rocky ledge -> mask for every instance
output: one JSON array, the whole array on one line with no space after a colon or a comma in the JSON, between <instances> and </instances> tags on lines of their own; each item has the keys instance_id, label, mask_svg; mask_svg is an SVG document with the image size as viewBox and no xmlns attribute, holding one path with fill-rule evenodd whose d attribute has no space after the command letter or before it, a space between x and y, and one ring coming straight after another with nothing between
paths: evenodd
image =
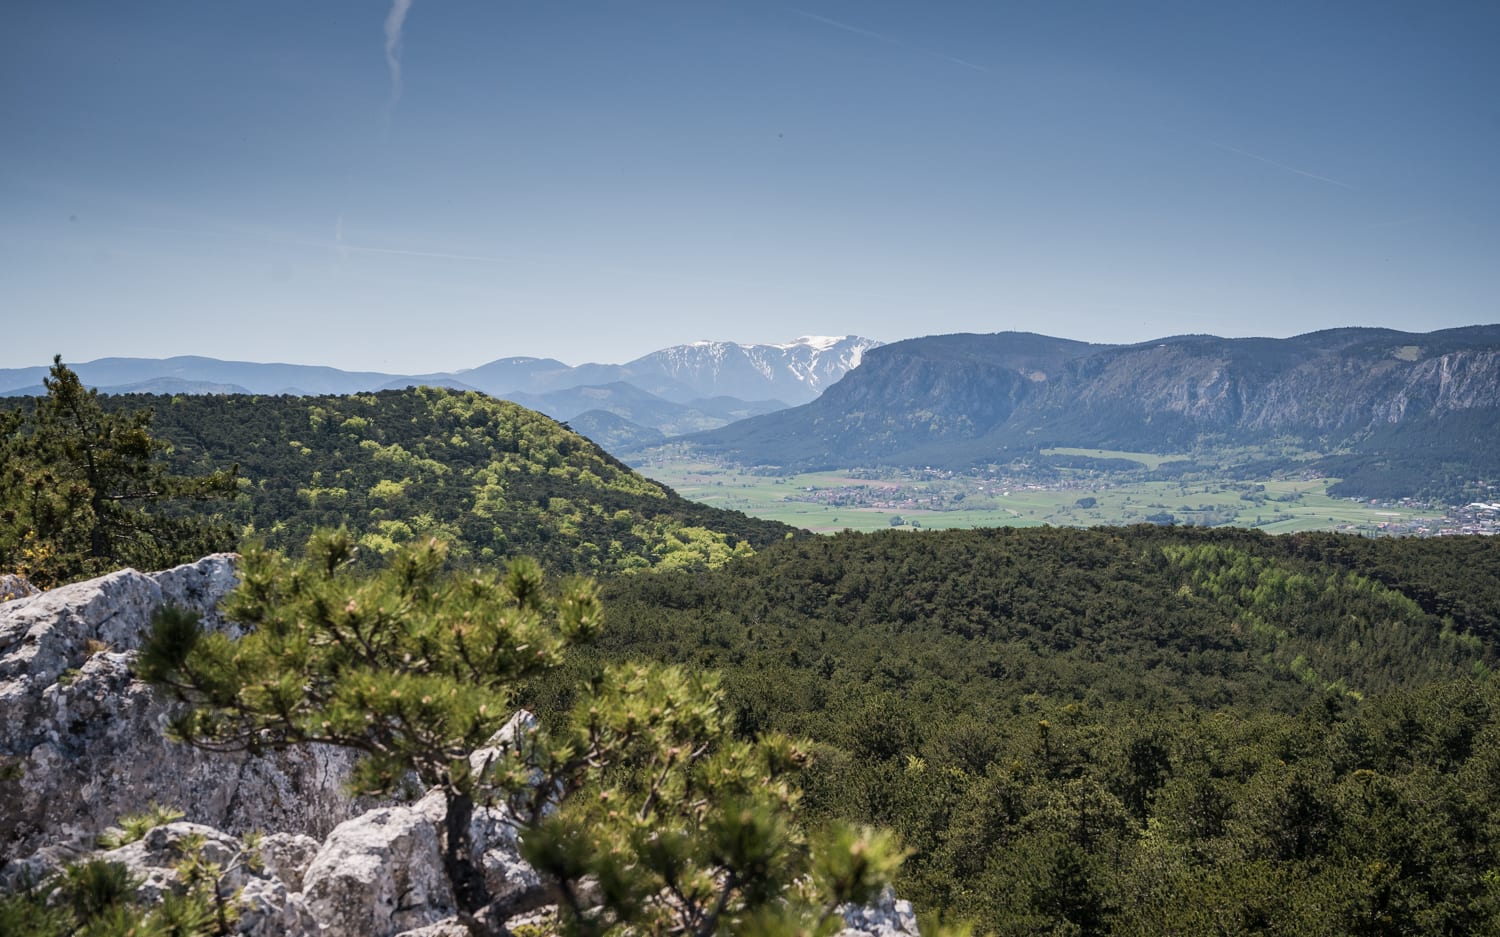
<instances>
[{"instance_id":1,"label":"rocky ledge","mask_svg":"<svg viewBox=\"0 0 1500 937\"><path fill-rule=\"evenodd\" d=\"M0 800L8 806L0 815L0 868L44 848L63 856L87 847L104 827L153 803L175 805L190 821L238 834L254 830L325 835L359 808L342 791L352 761L345 752L328 749L299 750L261 755L208 753L169 741L164 733L172 705L133 677L130 666L155 614L165 603L195 610L210 629L234 629L217 615L217 603L237 582L232 555L216 555L164 572L147 575L130 569L0 604Z\"/></svg>"},{"instance_id":2,"label":"rocky ledge","mask_svg":"<svg viewBox=\"0 0 1500 937\"><path fill-rule=\"evenodd\" d=\"M136 652L158 610L168 603L198 612L205 627L235 634L235 625L220 618L217 604L237 583L233 555L221 554L153 575L127 570L38 594L23 583L7 581L0 605L0 804L0 886L24 879L36 881L72 862L95 858L121 863L139 880L141 897L152 900L180 885L185 854L196 854L219 869L216 891L239 908L235 932L256 937L466 937L439 851L446 804L437 791L406 804L351 800L343 790L353 762L346 752L325 747L260 754L206 752L173 742L164 734L174 705L131 675ZM487 888L497 897L537 887L537 876L518 855L514 825L498 808L475 810L469 831L483 863ZM918 935L912 907L887 891L874 906L844 908L845 937ZM108 849L98 844L126 838L114 824L123 817L145 813L159 803L182 811L183 818L147 829L131 842ZM489 742L508 746L533 723L521 712Z\"/></svg>"}]
</instances>

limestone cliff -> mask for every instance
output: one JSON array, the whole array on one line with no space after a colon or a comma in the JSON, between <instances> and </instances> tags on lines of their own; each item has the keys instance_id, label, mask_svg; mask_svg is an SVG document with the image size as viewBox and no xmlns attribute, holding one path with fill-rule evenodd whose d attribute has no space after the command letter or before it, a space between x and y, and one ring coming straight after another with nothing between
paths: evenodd
<instances>
[{"instance_id":1,"label":"limestone cliff","mask_svg":"<svg viewBox=\"0 0 1500 937\"><path fill-rule=\"evenodd\" d=\"M0 796L9 808L0 814L0 867L45 846L62 851L84 844L119 817L155 802L179 807L189 820L237 833L253 829L323 835L355 809L341 789L351 760L344 752L314 749L260 755L208 753L169 741L162 732L169 718L170 704L131 676L131 662L155 612L167 602L200 612L209 628L227 628L214 609L236 580L232 555L216 555L166 572L145 574L129 569L0 605Z\"/></svg>"},{"instance_id":2,"label":"limestone cliff","mask_svg":"<svg viewBox=\"0 0 1500 937\"><path fill-rule=\"evenodd\" d=\"M1092 345L1020 333L936 336L900 342L871 350L860 367L806 406L751 418L685 439L698 449L742 463L812 469L885 464L934 465L958 470L1051 445L1175 453L1218 441L1237 445L1276 437L1312 451L1365 454L1418 450L1437 440L1485 428L1478 436L1487 440L1500 417L1500 324L1420 334L1380 329L1336 329L1286 339L1179 336L1128 346ZM1443 456L1483 478L1500 468L1500 448L1463 445Z\"/></svg>"}]
</instances>

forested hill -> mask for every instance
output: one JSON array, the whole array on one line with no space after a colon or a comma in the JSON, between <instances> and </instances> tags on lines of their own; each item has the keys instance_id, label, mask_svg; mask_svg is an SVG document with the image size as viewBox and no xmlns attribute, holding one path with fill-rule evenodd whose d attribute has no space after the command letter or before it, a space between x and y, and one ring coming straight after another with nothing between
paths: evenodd
<instances>
[{"instance_id":1,"label":"forested hill","mask_svg":"<svg viewBox=\"0 0 1500 937\"><path fill-rule=\"evenodd\" d=\"M1319 534L1273 537L1251 531L1137 527L1085 530L1047 528L838 535L784 543L705 575L651 574L606 583L611 624L596 654L682 660L721 671L740 732L788 731L819 742L807 796L815 813L894 826L913 853L898 888L918 903L975 919L981 932L1000 934L1494 934L1500 910L1500 690L1490 673L1500 635L1500 538L1373 540Z\"/></svg>"},{"instance_id":2,"label":"forested hill","mask_svg":"<svg viewBox=\"0 0 1500 937\"><path fill-rule=\"evenodd\" d=\"M903 341L871 350L861 365L814 402L686 438L701 450L740 462L803 469L883 464L932 465L962 470L977 462L1002 462L1044 446L1066 446L1177 453L1205 444L1236 446L1276 438L1312 452L1342 452L1330 473L1353 479L1376 494L1415 493L1434 479L1454 474L1483 479L1500 473L1500 448L1487 444L1500 420L1500 324L1424 333L1358 328L1330 330L1284 339L1179 336L1128 346L1091 345L1023 333L937 336Z\"/></svg>"},{"instance_id":3,"label":"forested hill","mask_svg":"<svg viewBox=\"0 0 1500 937\"><path fill-rule=\"evenodd\" d=\"M153 432L172 443L172 470L192 474L239 463L243 494L221 511L239 533L261 537L274 547L298 550L315 527L347 525L370 553L386 553L417 536L437 535L460 561L488 562L519 554L532 555L557 572L604 573L659 566L704 569L793 534L792 528L691 502L635 473L584 438L539 413L476 393L428 387L348 396L123 396L104 398L107 406L153 409Z\"/></svg>"}]
</instances>

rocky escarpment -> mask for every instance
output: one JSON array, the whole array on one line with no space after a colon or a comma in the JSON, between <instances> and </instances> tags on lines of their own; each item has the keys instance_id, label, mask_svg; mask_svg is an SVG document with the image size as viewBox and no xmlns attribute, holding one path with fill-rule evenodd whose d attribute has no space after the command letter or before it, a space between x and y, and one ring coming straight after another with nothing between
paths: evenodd
<instances>
[{"instance_id":1,"label":"rocky escarpment","mask_svg":"<svg viewBox=\"0 0 1500 937\"><path fill-rule=\"evenodd\" d=\"M181 883L183 858L191 853L222 870L214 887L221 899L234 901L241 935L389 936L450 921L458 907L439 852L446 802L436 793L409 804L355 801L344 790L353 761L346 751L316 746L261 754L204 751L173 742L164 733L175 705L132 675L132 666L155 612L169 604L197 612L204 627L234 635L238 628L217 614L218 603L237 583L233 555L216 555L166 572L146 574L130 569L0 604L0 801L0 883L42 879L66 865L90 858L122 863L141 881L140 894L148 903ZM538 884L535 875L518 855L513 824L497 809L475 810L470 829L491 893L498 897ZM100 837L122 817L145 813L156 804L180 811L184 819L155 827L134 843L103 849ZM520 713L490 743L505 746L533 722ZM27 593L24 583L12 583L12 592Z\"/></svg>"},{"instance_id":2,"label":"rocky escarpment","mask_svg":"<svg viewBox=\"0 0 1500 937\"><path fill-rule=\"evenodd\" d=\"M353 762L344 751L314 748L259 754L206 752L172 742L164 733L174 705L134 678L131 669L154 613L167 603L198 612L204 627L235 635L237 627L218 616L217 604L237 582L232 555L217 555L158 574L126 570L36 595L23 583L6 583L8 590L27 597L0 602L0 859L0 888L46 879L67 865L94 859L123 865L137 883L137 897L148 904L184 887L207 865L214 869L209 886L216 901L229 909L234 933L253 937L468 937L440 852L447 806L437 790L410 802L369 803L352 800L343 792ZM515 820L501 807L478 806L469 819L469 835L492 897L539 893L541 882L519 854ZM875 905L842 907L847 937L917 935L911 905L886 892ZM536 721L524 711L511 719L470 761L483 764L533 729ZM127 834L116 821L145 813L158 803L182 812L183 818Z\"/></svg>"},{"instance_id":3,"label":"rocky escarpment","mask_svg":"<svg viewBox=\"0 0 1500 937\"><path fill-rule=\"evenodd\" d=\"M1003 454L1051 446L1077 446L1174 453L1211 440L1290 439L1313 451L1366 451L1396 427L1404 434L1421 434L1429 427L1492 425L1500 416L1500 325L1419 334L1380 329L1339 329L1282 339L1181 336L1128 346L1091 345L1027 334L937 336L904 341L872 350L860 367L812 403L687 437L696 448L740 462L809 469L879 464L924 464L959 469ZM1470 461L1480 475L1500 466L1492 453L1476 453Z\"/></svg>"},{"instance_id":4,"label":"rocky escarpment","mask_svg":"<svg viewBox=\"0 0 1500 937\"><path fill-rule=\"evenodd\" d=\"M216 555L166 572L145 574L127 568L100 578L0 604L0 798L8 808L0 813L0 867L45 847L64 855L89 843L101 829L152 802L178 807L192 821L236 833L254 829L325 835L357 808L342 791L351 762L346 752L315 748L253 756L243 753L209 753L170 741L163 732L172 712L170 704L132 676L130 664L155 612L168 603L199 612L208 628L231 629L215 612L219 600L237 583L231 555Z\"/></svg>"}]
</instances>

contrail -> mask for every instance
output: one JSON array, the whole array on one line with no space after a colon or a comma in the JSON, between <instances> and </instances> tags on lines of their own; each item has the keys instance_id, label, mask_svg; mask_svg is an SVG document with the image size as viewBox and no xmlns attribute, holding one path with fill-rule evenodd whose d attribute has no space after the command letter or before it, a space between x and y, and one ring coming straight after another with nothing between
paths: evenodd
<instances>
[{"instance_id":1,"label":"contrail","mask_svg":"<svg viewBox=\"0 0 1500 937\"><path fill-rule=\"evenodd\" d=\"M1210 140L1206 142L1215 147L1252 159L1262 162L1277 168L1309 178L1344 188L1357 191L1356 187L1334 179L1296 168L1238 148Z\"/></svg>"},{"instance_id":2,"label":"contrail","mask_svg":"<svg viewBox=\"0 0 1500 937\"><path fill-rule=\"evenodd\" d=\"M923 49L921 50L927 53L964 68L983 73L992 73L992 69L986 66L968 61L961 58L933 50Z\"/></svg>"},{"instance_id":3,"label":"contrail","mask_svg":"<svg viewBox=\"0 0 1500 937\"><path fill-rule=\"evenodd\" d=\"M394 106L401 96L402 86L401 63L401 45L403 24L413 0L394 0L385 22L385 53L392 84L391 105Z\"/></svg>"},{"instance_id":4,"label":"contrail","mask_svg":"<svg viewBox=\"0 0 1500 937\"><path fill-rule=\"evenodd\" d=\"M790 12L803 17L849 33L931 56L961 67L979 72L990 73L990 68L936 50L910 44L895 38L801 9L794 7L787 7Z\"/></svg>"},{"instance_id":5,"label":"contrail","mask_svg":"<svg viewBox=\"0 0 1500 937\"><path fill-rule=\"evenodd\" d=\"M868 30L797 8L789 8L791 12L804 17L847 32L898 46L903 44L896 39Z\"/></svg>"}]
</instances>

